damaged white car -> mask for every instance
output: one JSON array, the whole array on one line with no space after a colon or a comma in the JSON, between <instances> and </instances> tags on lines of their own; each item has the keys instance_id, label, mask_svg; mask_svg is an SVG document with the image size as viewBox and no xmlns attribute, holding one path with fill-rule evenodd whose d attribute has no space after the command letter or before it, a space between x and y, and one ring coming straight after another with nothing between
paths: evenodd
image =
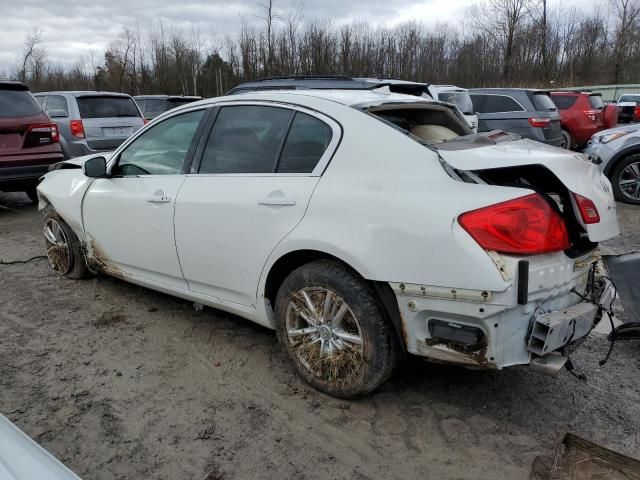
<instances>
[{"instance_id":1,"label":"damaged white car","mask_svg":"<svg viewBox=\"0 0 640 480\"><path fill-rule=\"evenodd\" d=\"M495 369L524 363L554 374L599 320L599 304L611 296L611 287L597 272L595 251L597 243L620 233L610 183L587 157L500 132L473 134L454 107L431 100L380 91L303 90L283 92L256 92L201 101L166 113L139 131L112 154L90 156L57 164L38 187L50 262L57 273L77 279L90 272L105 274L242 316L277 331L279 340L301 376L315 388L345 399L370 392L387 379L404 352L469 367Z\"/></svg>"}]
</instances>

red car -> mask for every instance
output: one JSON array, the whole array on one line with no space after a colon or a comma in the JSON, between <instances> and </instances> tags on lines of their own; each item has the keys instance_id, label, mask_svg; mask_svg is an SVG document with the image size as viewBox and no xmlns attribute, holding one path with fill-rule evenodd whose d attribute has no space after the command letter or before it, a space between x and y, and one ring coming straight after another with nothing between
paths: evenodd
<instances>
[{"instance_id":1,"label":"red car","mask_svg":"<svg viewBox=\"0 0 640 480\"><path fill-rule=\"evenodd\" d=\"M617 107L613 105L605 105L599 93L576 91L558 91L549 93L560 113L563 138L563 147L569 149L577 148L584 145L590 140L591 136L599 131L617 126Z\"/></svg>"},{"instance_id":2,"label":"red car","mask_svg":"<svg viewBox=\"0 0 640 480\"><path fill-rule=\"evenodd\" d=\"M33 202L37 201L36 187L39 179L48 169L49 165L61 161L63 156L59 143L59 136L58 127L51 120L31 93L26 85L18 82L12 82L0 81L0 191L23 191L27 193Z\"/></svg>"}]
</instances>

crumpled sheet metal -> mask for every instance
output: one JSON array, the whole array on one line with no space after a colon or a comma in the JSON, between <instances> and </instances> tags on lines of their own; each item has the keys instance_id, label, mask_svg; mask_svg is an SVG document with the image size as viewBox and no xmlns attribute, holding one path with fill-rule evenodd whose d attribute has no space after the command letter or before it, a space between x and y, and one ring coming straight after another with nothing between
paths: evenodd
<instances>
[{"instance_id":1,"label":"crumpled sheet metal","mask_svg":"<svg viewBox=\"0 0 640 480\"><path fill-rule=\"evenodd\" d=\"M603 255L602 258L615 285L624 311L622 322L640 322L640 290L638 287L640 284L640 251L619 255Z\"/></svg>"}]
</instances>

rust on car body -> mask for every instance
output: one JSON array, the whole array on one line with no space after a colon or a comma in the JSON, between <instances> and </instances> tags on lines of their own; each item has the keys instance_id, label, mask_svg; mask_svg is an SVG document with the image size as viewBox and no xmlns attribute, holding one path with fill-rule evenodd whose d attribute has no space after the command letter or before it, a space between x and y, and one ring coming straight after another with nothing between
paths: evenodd
<instances>
[{"instance_id":1,"label":"rust on car body","mask_svg":"<svg viewBox=\"0 0 640 480\"><path fill-rule=\"evenodd\" d=\"M496 369L497 367L493 358L487 358L488 346L485 341L477 345L465 345L455 342L445 340L438 338L430 338L423 340L417 340L417 347L420 353L426 356L431 360L437 362L458 364L463 366L490 369Z\"/></svg>"},{"instance_id":2,"label":"rust on car body","mask_svg":"<svg viewBox=\"0 0 640 480\"><path fill-rule=\"evenodd\" d=\"M101 273L121 279L126 279L126 274L112 264L99 244L92 239L89 243L88 248L85 247L85 253L87 264L90 270L95 273Z\"/></svg>"}]
</instances>

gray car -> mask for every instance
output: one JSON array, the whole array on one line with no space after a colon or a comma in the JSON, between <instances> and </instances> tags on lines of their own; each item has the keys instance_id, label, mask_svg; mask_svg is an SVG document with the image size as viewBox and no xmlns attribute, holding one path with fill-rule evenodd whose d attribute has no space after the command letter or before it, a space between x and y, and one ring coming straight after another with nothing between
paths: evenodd
<instances>
[{"instance_id":1,"label":"gray car","mask_svg":"<svg viewBox=\"0 0 640 480\"><path fill-rule=\"evenodd\" d=\"M132 134L143 126L145 122L141 112L132 97L126 94L119 93L88 91L53 91L33 94L58 127L60 134L60 144L66 158L71 158L106 151L114 150Z\"/></svg>"},{"instance_id":2,"label":"gray car","mask_svg":"<svg viewBox=\"0 0 640 480\"><path fill-rule=\"evenodd\" d=\"M142 95L133 97L136 102L143 113L146 120L151 120L162 113L182 105L202 100L202 97L198 96L182 96L160 95Z\"/></svg>"},{"instance_id":3,"label":"gray car","mask_svg":"<svg viewBox=\"0 0 640 480\"><path fill-rule=\"evenodd\" d=\"M627 125L601 131L593 135L584 152L592 156L601 169L611 181L615 197L620 201L632 204L640 205L640 124Z\"/></svg>"},{"instance_id":4,"label":"gray car","mask_svg":"<svg viewBox=\"0 0 640 480\"><path fill-rule=\"evenodd\" d=\"M488 88L486 89L470 89L469 93L478 117L478 131L483 132L495 130L501 130L516 134L554 146L562 146L562 134L560 116L550 96L548 91L533 89L501 88Z\"/></svg>"}]
</instances>

